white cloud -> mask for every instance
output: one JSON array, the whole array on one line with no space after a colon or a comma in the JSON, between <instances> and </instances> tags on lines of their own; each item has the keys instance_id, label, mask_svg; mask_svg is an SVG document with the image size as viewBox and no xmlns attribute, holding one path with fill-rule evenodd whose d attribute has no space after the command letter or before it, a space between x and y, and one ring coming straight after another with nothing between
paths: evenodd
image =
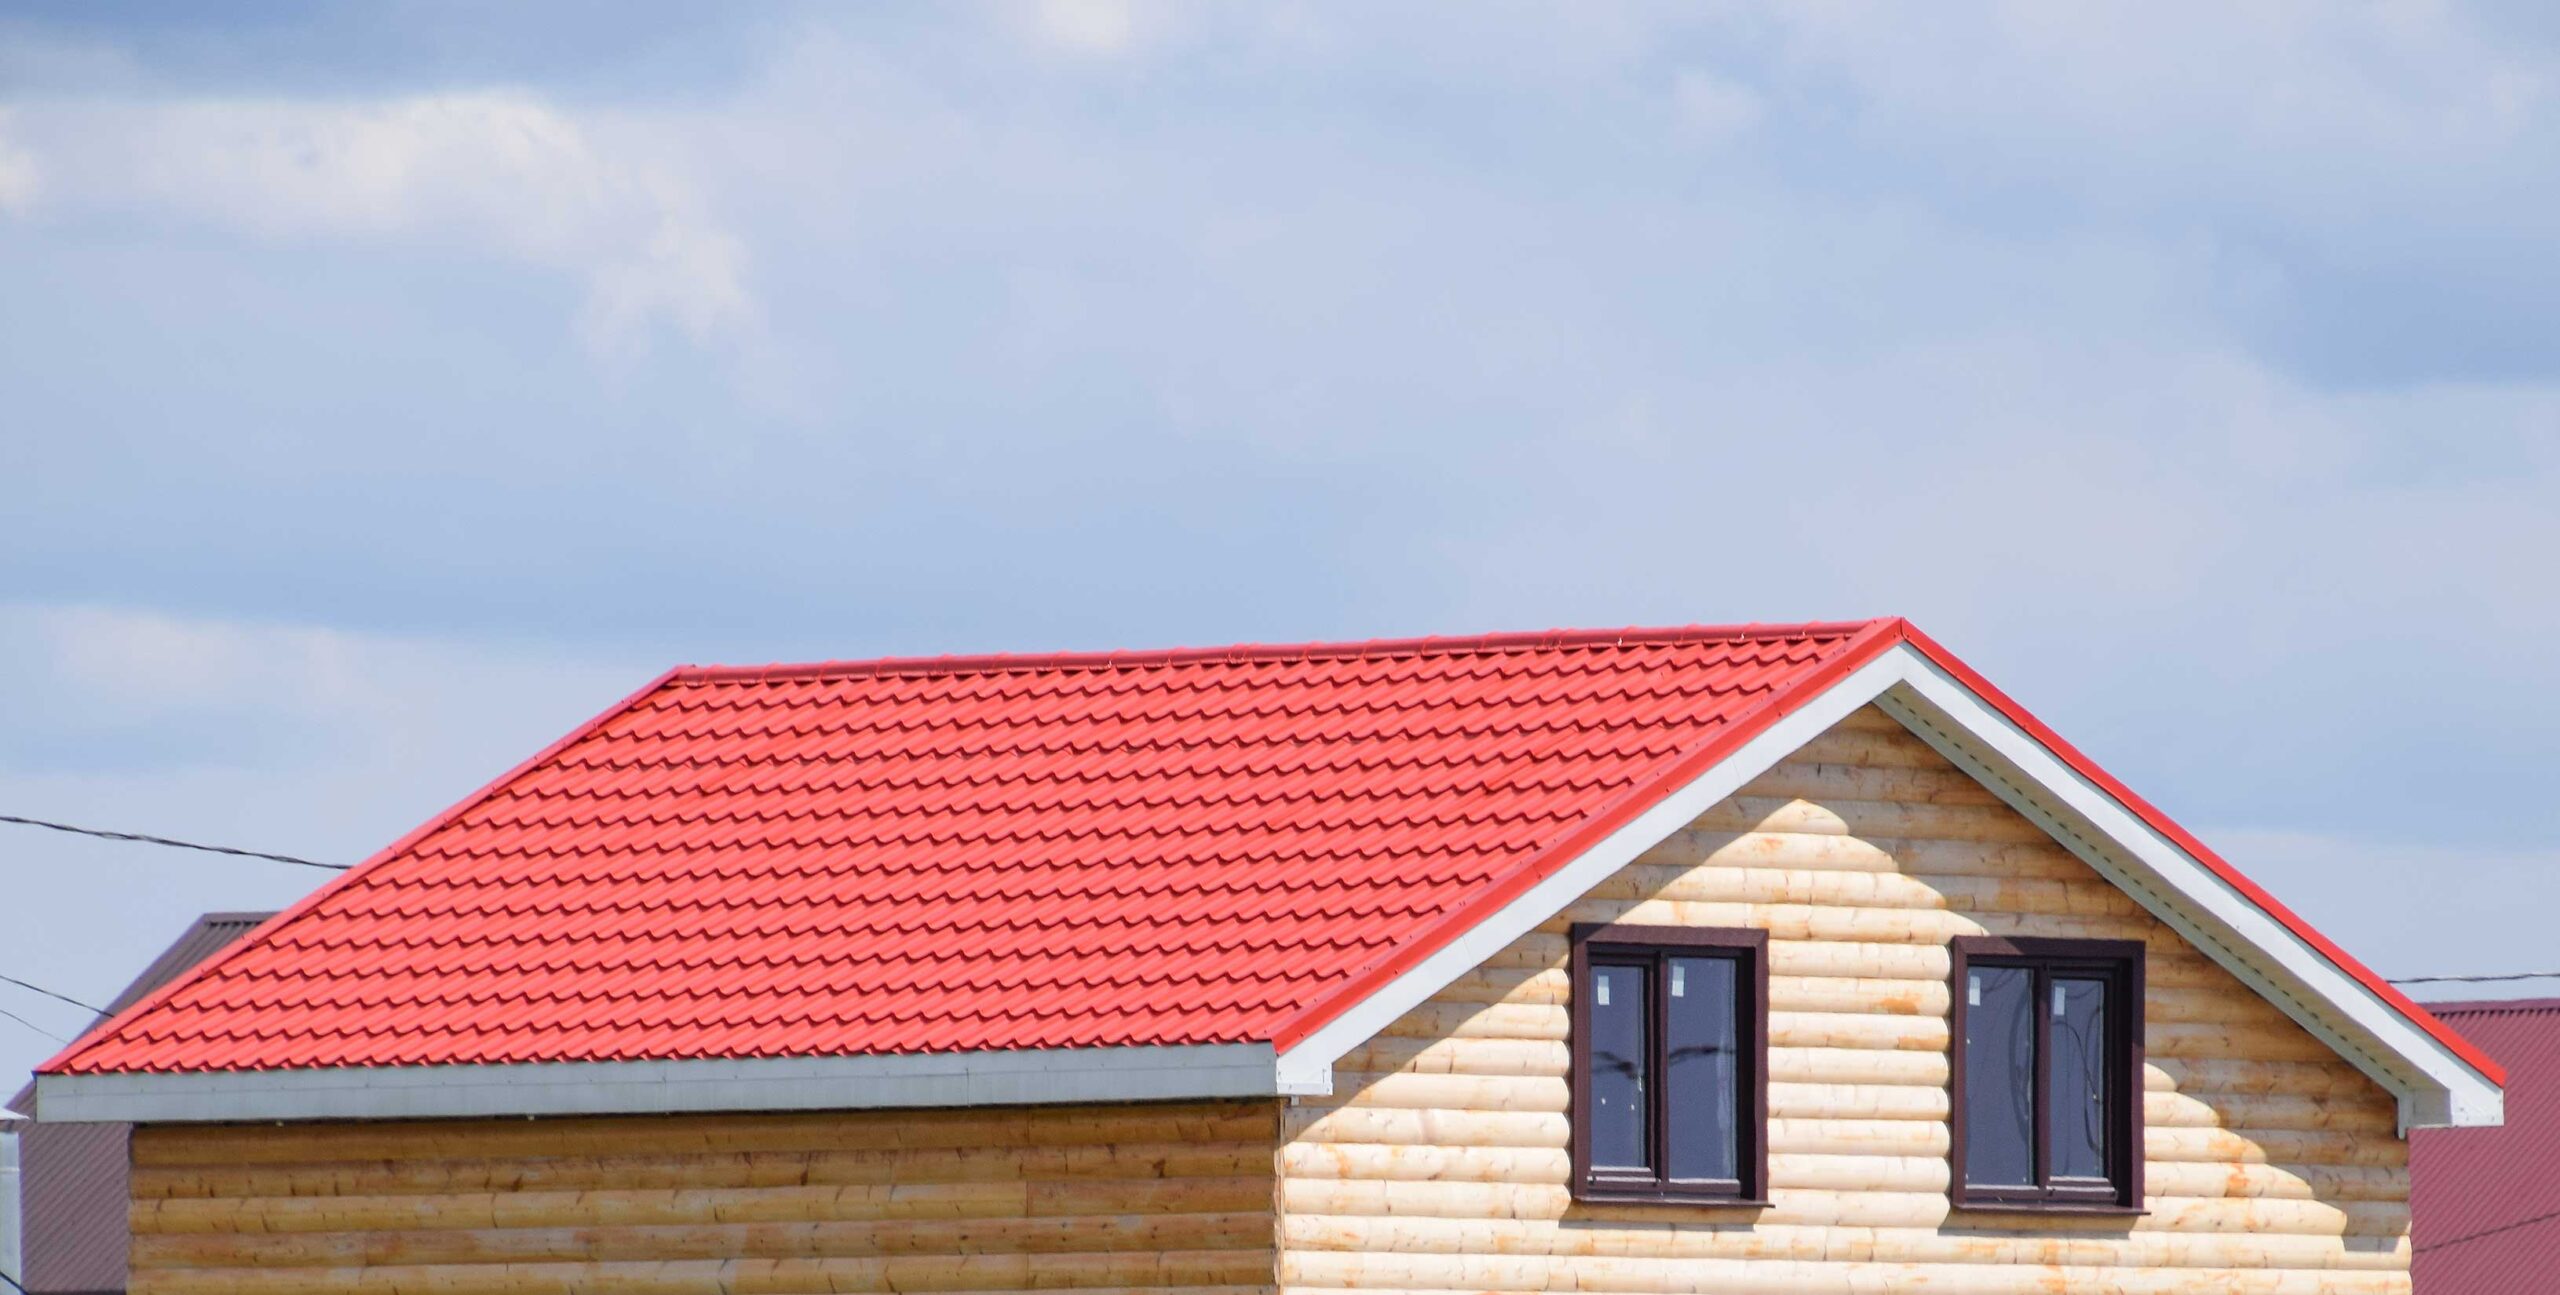
<instances>
[{"instance_id":1,"label":"white cloud","mask_svg":"<svg viewBox=\"0 0 2560 1295\"><path fill-rule=\"evenodd\" d=\"M8 732L0 735L0 771L17 750L21 767L48 772L65 767L160 774L188 769L261 770L285 778L278 791L307 774L343 774L348 753L370 751L401 765L446 746L484 750L476 725L530 737L529 721L510 718L520 708L540 718L535 728L561 728L643 672L642 664L613 668L570 658L441 640L173 614L137 608L0 603L0 665L23 684L10 699ZM98 748L74 759L63 753L80 743ZM374 787L399 799L399 788Z\"/></svg>"},{"instance_id":2,"label":"white cloud","mask_svg":"<svg viewBox=\"0 0 2560 1295\"><path fill-rule=\"evenodd\" d=\"M1759 123L1763 109L1760 97L1747 86L1695 69L1681 73L1673 86L1673 101L1685 127L1709 138L1721 138L1747 132Z\"/></svg>"},{"instance_id":3,"label":"white cloud","mask_svg":"<svg viewBox=\"0 0 2560 1295\"><path fill-rule=\"evenodd\" d=\"M1129 0L1039 0L1034 11L1037 31L1048 43L1076 53L1091 55L1115 55L1128 50L1137 34L1136 16Z\"/></svg>"},{"instance_id":4,"label":"white cloud","mask_svg":"<svg viewBox=\"0 0 2560 1295\"><path fill-rule=\"evenodd\" d=\"M297 627L253 626L224 621L194 620L135 610L92 607L10 608L0 614L0 633L11 628L31 638L44 656L40 664L57 684L85 693L84 704L136 717L246 704L308 713L351 687L348 641L335 631Z\"/></svg>"},{"instance_id":5,"label":"white cloud","mask_svg":"<svg viewBox=\"0 0 2560 1295\"><path fill-rule=\"evenodd\" d=\"M586 121L531 94L464 92L375 101L213 99L41 104L24 109L25 133L63 207L160 211L280 242L314 239L453 244L580 276L589 290L581 328L599 351L633 350L662 322L701 342L752 324L756 308L745 283L745 245L712 217L697 185L645 153L627 123ZM6 195L7 155L0 152L0 195Z\"/></svg>"},{"instance_id":6,"label":"white cloud","mask_svg":"<svg viewBox=\"0 0 2560 1295\"><path fill-rule=\"evenodd\" d=\"M35 200L39 186L39 177L34 157L12 141L9 134L12 114L0 109L0 215L27 210Z\"/></svg>"},{"instance_id":7,"label":"white cloud","mask_svg":"<svg viewBox=\"0 0 2560 1295\"><path fill-rule=\"evenodd\" d=\"M0 664L13 682L0 696L0 812L342 862L362 859L645 680L656 663L586 659L487 644L170 614L143 609L0 604ZM94 1002L111 995L198 912L282 907L329 876L310 869L0 825L0 941L16 972ZM0 1019L0 1089L54 1049L44 1038ZM2 1005L65 1033L83 1023L74 1010L8 997Z\"/></svg>"},{"instance_id":8,"label":"white cloud","mask_svg":"<svg viewBox=\"0 0 2560 1295\"><path fill-rule=\"evenodd\" d=\"M1804 88L1843 92L1870 139L1951 159L1943 174L1968 186L1993 173L2029 190L2072 193L2114 208L2174 211L2184 219L2229 212L2277 220L2300 231L2438 228L2507 216L2529 227L2547 203L2514 203L2515 155L2550 150L2555 67L2549 49L2490 29L2490 13L2477 6L2436 4L2314 5L2166 5L2110 0L2066 7L1994 3L1897 9L1835 3L1782 4L1753 11L1776 35L1785 66ZM2476 209L2503 195L2512 214Z\"/></svg>"}]
</instances>

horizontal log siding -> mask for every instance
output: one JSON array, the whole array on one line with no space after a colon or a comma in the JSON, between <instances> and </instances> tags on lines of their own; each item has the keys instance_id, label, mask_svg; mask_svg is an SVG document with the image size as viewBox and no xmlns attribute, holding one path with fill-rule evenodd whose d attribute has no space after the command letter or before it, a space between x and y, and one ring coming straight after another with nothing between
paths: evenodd
<instances>
[{"instance_id":1,"label":"horizontal log siding","mask_svg":"<svg viewBox=\"0 0 2560 1295\"><path fill-rule=\"evenodd\" d=\"M1052 1290L1182 1292L1269 1290L1275 1281L1275 1102L1101 1107L141 1128L134 1139L132 1286L135 1295L280 1295L343 1291L441 1295Z\"/></svg>"},{"instance_id":2,"label":"horizontal log siding","mask_svg":"<svg viewBox=\"0 0 2560 1295\"><path fill-rule=\"evenodd\" d=\"M1969 1293L2206 1291L2336 1295L2407 1292L2407 1168L2390 1097L1879 711L1856 715L1344 1058L1334 1098L1303 1100L1284 1114L1281 1282L1302 1290L1859 1293L1906 1289ZM1609 921L1770 929L1770 1208L1577 1205L1567 1190L1567 926ZM1976 933L2134 938L2147 942L2146 1216L2135 1220L1952 1214L1948 1203L1948 940Z\"/></svg>"}]
</instances>

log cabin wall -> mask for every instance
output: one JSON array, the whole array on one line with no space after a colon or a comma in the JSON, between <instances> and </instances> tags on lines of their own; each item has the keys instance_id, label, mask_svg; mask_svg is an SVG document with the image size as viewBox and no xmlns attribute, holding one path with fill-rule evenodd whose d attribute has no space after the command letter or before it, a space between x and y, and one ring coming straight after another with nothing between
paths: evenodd
<instances>
[{"instance_id":1,"label":"log cabin wall","mask_svg":"<svg viewBox=\"0 0 2560 1295\"><path fill-rule=\"evenodd\" d=\"M317 1295L320 1291L486 1295L654 1292L991 1291L1080 1289L1170 1295L1271 1289L1275 1278L1273 1153L1279 1109L1268 1101L1179 1105L240 1126L144 1126L134 1137L132 1291L137 1295Z\"/></svg>"},{"instance_id":2,"label":"log cabin wall","mask_svg":"<svg viewBox=\"0 0 2560 1295\"><path fill-rule=\"evenodd\" d=\"M2407 1173L2394 1099L1878 710L1848 720L1345 1058L1331 1098L1303 1099L1284 1113L1281 1285L1301 1290L1841 1293L1912 1289L1987 1295L2034 1292L2277 1292L2334 1295L2409 1291ZM1608 1206L1577 1203L1568 1192L1568 924L1612 921L1770 930L1770 1207ZM1948 940L1962 934L2135 938L2147 942L2146 1217L2073 1219L1951 1212L1949 1201Z\"/></svg>"}]
</instances>

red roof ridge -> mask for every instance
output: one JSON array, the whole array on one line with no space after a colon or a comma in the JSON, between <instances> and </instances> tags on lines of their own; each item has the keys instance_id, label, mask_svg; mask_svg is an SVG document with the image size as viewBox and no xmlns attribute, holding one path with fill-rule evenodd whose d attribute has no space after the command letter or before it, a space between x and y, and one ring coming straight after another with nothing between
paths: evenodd
<instances>
[{"instance_id":1,"label":"red roof ridge","mask_svg":"<svg viewBox=\"0 0 2560 1295\"><path fill-rule=\"evenodd\" d=\"M1851 636L1898 618L1846 621L1569 629L1440 636L1145 649L895 657L756 665L691 665L678 667L667 676L670 683L778 681L899 674L947 674L1120 669L1219 661L1236 663L1415 656L1728 641L1777 641Z\"/></svg>"},{"instance_id":2,"label":"red roof ridge","mask_svg":"<svg viewBox=\"0 0 2560 1295\"><path fill-rule=\"evenodd\" d=\"M2472 1000L2423 1002L2419 1004L2431 1014L2441 1017L2451 1015L2521 1014L2536 1012L2560 1012L2560 997L2545 997L2505 1000Z\"/></svg>"}]
</instances>

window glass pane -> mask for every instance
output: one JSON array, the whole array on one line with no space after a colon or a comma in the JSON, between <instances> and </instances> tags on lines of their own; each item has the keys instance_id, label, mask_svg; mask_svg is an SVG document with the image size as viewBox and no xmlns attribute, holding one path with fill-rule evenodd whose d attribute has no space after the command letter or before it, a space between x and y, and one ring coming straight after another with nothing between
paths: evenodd
<instances>
[{"instance_id":1,"label":"window glass pane","mask_svg":"<svg viewBox=\"0 0 2560 1295\"><path fill-rule=\"evenodd\" d=\"M1646 968L1604 965L1591 967L1591 1002L1586 1016L1591 1032L1588 1092L1592 1108L1589 1116L1590 1163L1594 1168L1648 1170L1651 1166L1646 1109L1647 1058Z\"/></svg>"},{"instance_id":2,"label":"window glass pane","mask_svg":"<svg viewBox=\"0 0 2560 1295\"><path fill-rule=\"evenodd\" d=\"M1687 1180L1738 1180L1737 962L1729 957L1671 958L1665 1010L1666 1047L1665 1102L1667 1178Z\"/></svg>"},{"instance_id":3,"label":"window glass pane","mask_svg":"<svg viewBox=\"0 0 2560 1295\"><path fill-rule=\"evenodd\" d=\"M2034 973L2027 968L1976 966L1969 968L1966 1013L1965 1061L1966 1179L1971 1186L2033 1186Z\"/></svg>"},{"instance_id":4,"label":"window glass pane","mask_svg":"<svg viewBox=\"0 0 2560 1295\"><path fill-rule=\"evenodd\" d=\"M2047 1135L2050 1139L2050 1173L2054 1178L2107 1179L2108 1089L2106 982L2101 979L2058 977L2052 981L2049 1030L2051 1061Z\"/></svg>"}]
</instances>

